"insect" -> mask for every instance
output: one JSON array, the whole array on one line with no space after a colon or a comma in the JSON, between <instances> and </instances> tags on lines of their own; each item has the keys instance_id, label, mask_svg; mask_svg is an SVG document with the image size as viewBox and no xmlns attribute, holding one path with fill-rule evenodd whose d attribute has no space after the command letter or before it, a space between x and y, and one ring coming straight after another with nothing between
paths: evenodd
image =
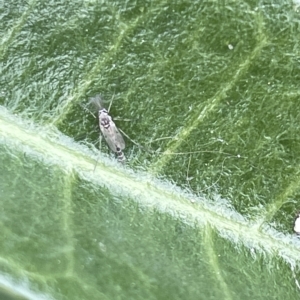
<instances>
[{"instance_id":1,"label":"insect","mask_svg":"<svg viewBox=\"0 0 300 300\"><path fill-rule=\"evenodd\" d=\"M125 142L122 136L109 113L110 105L108 110L105 109L102 104L102 99L100 95L96 95L95 97L91 98L89 103L93 104L98 111L98 115L99 123L100 130L105 140L109 147L113 152L117 154L118 160L119 162L124 163L126 159L124 154L122 151L125 147Z\"/></svg>"}]
</instances>

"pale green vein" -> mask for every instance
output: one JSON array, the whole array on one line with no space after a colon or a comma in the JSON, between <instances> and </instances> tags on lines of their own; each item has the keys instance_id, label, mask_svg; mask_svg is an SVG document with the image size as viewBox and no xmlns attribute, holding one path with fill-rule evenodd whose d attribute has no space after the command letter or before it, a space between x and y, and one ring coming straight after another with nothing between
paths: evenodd
<instances>
[{"instance_id":1,"label":"pale green vein","mask_svg":"<svg viewBox=\"0 0 300 300\"><path fill-rule=\"evenodd\" d=\"M260 229L261 229L264 224L270 222L273 217L280 208L288 201L287 199L293 195L298 189L299 191L299 182L300 178L298 174L296 174L294 180L289 184L285 190L280 193L272 203L265 205L265 212L263 216L259 216L259 218L257 218L257 222ZM292 92L288 92L284 94L288 97L295 97L300 94L296 91ZM261 37L262 36L263 36L262 30L261 29L259 33Z\"/></svg>"},{"instance_id":2,"label":"pale green vein","mask_svg":"<svg viewBox=\"0 0 300 300\"><path fill-rule=\"evenodd\" d=\"M54 274L50 274L52 275L48 277L48 276L44 274L41 277L41 275L34 272L29 271L23 268L23 266L18 262L14 259L9 259L5 257L0 257L0 265L2 268L3 269L8 269L13 270L13 272L19 276L23 276L25 273L27 277L33 279L36 281L41 283L42 284L45 279L45 278L52 279L52 276L54 276Z\"/></svg>"},{"instance_id":3,"label":"pale green vein","mask_svg":"<svg viewBox=\"0 0 300 300\"><path fill-rule=\"evenodd\" d=\"M294 179L290 183L274 200L274 201L264 206L264 211L263 215L259 215L257 219L258 224L260 229L265 223L269 223L277 212L280 210L283 205L289 201L288 198L292 196L297 192L299 191L300 186L299 184L300 180L300 176L297 174Z\"/></svg>"},{"instance_id":4,"label":"pale green vein","mask_svg":"<svg viewBox=\"0 0 300 300\"><path fill-rule=\"evenodd\" d=\"M75 104L78 103L80 99L84 96L92 83L95 77L101 70L111 59L117 53L119 49L123 39L134 29L139 22L142 17L138 16L130 25L126 26L123 24L124 28L121 30L119 35L114 42L110 50L103 56L99 57L95 63L93 68L86 74L86 76L78 87L61 105L57 106L55 114L51 121L51 124L58 125L62 122Z\"/></svg>"},{"instance_id":5,"label":"pale green vein","mask_svg":"<svg viewBox=\"0 0 300 300\"><path fill-rule=\"evenodd\" d=\"M146 73L145 76L145 82L148 81L152 81L155 76L154 74L158 74L162 73L163 70L168 69L170 64L171 65L174 61L176 57L176 56L167 57L167 58L161 53L158 51L153 53L156 59L154 63L148 68ZM199 31L203 31L203 27L200 30L198 26L193 26L189 23L185 26L187 27L181 31L189 30L190 31L189 38L186 43L186 44L193 43L195 39L195 37L199 35ZM135 94L136 90L140 87L141 83L140 81L133 81L124 97L125 101L129 102L130 96L130 95ZM183 57L188 54L189 49L188 46L182 54L181 52L181 56ZM211 57L213 57L213 53L209 54L205 53L206 58ZM195 23L195 24L200 23L200 16ZM194 30L190 30L190 27L194 28ZM199 53L199 49L197 49L198 55Z\"/></svg>"},{"instance_id":6,"label":"pale green vein","mask_svg":"<svg viewBox=\"0 0 300 300\"><path fill-rule=\"evenodd\" d=\"M229 300L234 299L233 298L230 292L230 289L226 283L222 275L222 269L219 267L218 258L215 252L215 248L213 244L212 237L213 233L214 234L209 225L205 228L204 233L204 239L203 243L208 257L208 261L212 269L214 278L216 278L220 286L220 290L222 291L223 297L222 299L227 300Z\"/></svg>"},{"instance_id":7,"label":"pale green vein","mask_svg":"<svg viewBox=\"0 0 300 300\"><path fill-rule=\"evenodd\" d=\"M51 275L42 274L44 275L42 275L32 272L31 272L25 269L19 264L14 260L9 259L0 257L0 266L5 269L9 269L13 270L14 273L21 277L25 276L24 275L28 278L43 285L47 279L49 283L50 282L53 281L55 277L53 272ZM92 288L95 295L97 294L100 300L101 299L108 299L106 295L95 288L95 287L90 285L89 287L91 290ZM71 278L72 280L80 286L82 283L82 278L73 274ZM61 274L57 274L56 277L59 278ZM42 299L46 299L44 293ZM16 292L14 287L13 291ZM1 283L0 281L0 285L1 287Z\"/></svg>"},{"instance_id":8,"label":"pale green vein","mask_svg":"<svg viewBox=\"0 0 300 300\"><path fill-rule=\"evenodd\" d=\"M71 95L61 105L57 106L54 116L51 121L51 124L56 125L56 126L60 124L71 110L73 106L77 104L87 92L97 74L106 66L119 51L123 41L137 26L140 23L144 20L147 19L149 14L154 12L150 10L144 14L139 16L135 19L129 24L126 24L120 21L120 33L116 39L112 44L110 49L104 56L98 57L95 63L93 68L85 75L85 77ZM159 9L154 4L155 10ZM120 20L120 16L116 18ZM162 3L159 4L162 5Z\"/></svg>"},{"instance_id":9,"label":"pale green vein","mask_svg":"<svg viewBox=\"0 0 300 300\"><path fill-rule=\"evenodd\" d=\"M0 58L3 58L9 46L12 42L16 36L20 31L27 19L30 14L34 8L37 1L35 0L31 0L33 1L27 2L28 6L26 10L23 13L21 17L17 20L15 24L6 34L2 39L0 47Z\"/></svg>"},{"instance_id":10,"label":"pale green vein","mask_svg":"<svg viewBox=\"0 0 300 300\"><path fill-rule=\"evenodd\" d=\"M85 147L77 144L61 134L48 127L39 127L33 124L28 124L7 112L4 108L0 107L0 143L15 151L19 151L49 166L57 166L64 172L71 175L74 171L80 177L98 186L105 186L113 193L121 196L130 198L146 209L150 210L154 209L173 216L192 226L198 226L200 230L204 227L209 225L227 239L242 242L247 246L259 250L264 249L270 253L276 253L286 260L295 262L299 260L299 250L297 246L297 238L289 236L279 236L278 232L260 230L256 224L249 224L233 210L227 210L216 200L215 204L210 204L208 199L200 198L195 195L186 193L165 181L160 181L146 174L124 168L114 160L102 159L98 161L97 169L93 172L96 158L92 158L92 153Z\"/></svg>"},{"instance_id":11,"label":"pale green vein","mask_svg":"<svg viewBox=\"0 0 300 300\"><path fill-rule=\"evenodd\" d=\"M62 210L63 214L63 225L62 229L66 235L66 244L68 249L70 249L70 250L67 255L68 260L68 264L66 270L66 275L69 276L73 276L74 270L74 244L73 240L72 207L72 188L74 180L73 176L73 173L69 174L66 174L62 183L62 188L64 195L61 199L67 199L67 201L64 201L64 209Z\"/></svg>"},{"instance_id":12,"label":"pale green vein","mask_svg":"<svg viewBox=\"0 0 300 300\"><path fill-rule=\"evenodd\" d=\"M226 83L222 85L212 98L207 101L209 103L203 108L201 103L195 108L186 124L178 134L174 140L169 142L167 148L156 162L152 164L149 170L152 174L159 174L170 160L172 158L172 154L187 140L189 136L199 125L204 119L209 117L209 116L227 96L227 92L232 89L235 85L244 75L248 70L253 62L257 57L260 53L262 49L267 43L267 39L263 32L263 22L262 18L260 14L256 15L257 25L257 39L258 39L256 47L253 50L246 58L238 67L233 77Z\"/></svg>"}]
</instances>

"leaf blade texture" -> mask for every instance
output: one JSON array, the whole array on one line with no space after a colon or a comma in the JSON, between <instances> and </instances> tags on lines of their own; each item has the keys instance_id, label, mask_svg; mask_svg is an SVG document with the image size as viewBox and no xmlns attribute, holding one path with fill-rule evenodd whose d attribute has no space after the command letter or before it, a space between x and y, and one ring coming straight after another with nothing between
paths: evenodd
<instances>
[{"instance_id":1,"label":"leaf blade texture","mask_svg":"<svg viewBox=\"0 0 300 300\"><path fill-rule=\"evenodd\" d=\"M299 79L298 68L299 14L297 4L277 2L212 2L178 1L174 2L148 1L37 1L12 1L4 4L0 12L2 23L1 29L0 128L1 202L0 293L10 292L25 299L161 299L281 299L297 299L299 292L299 241L292 231L294 216L299 208L299 112L297 108ZM118 126L136 143L126 139L127 167L120 166L105 145L98 145L99 130L96 120L83 108L90 98L100 93L108 105L113 98L110 113Z\"/></svg>"}]
</instances>

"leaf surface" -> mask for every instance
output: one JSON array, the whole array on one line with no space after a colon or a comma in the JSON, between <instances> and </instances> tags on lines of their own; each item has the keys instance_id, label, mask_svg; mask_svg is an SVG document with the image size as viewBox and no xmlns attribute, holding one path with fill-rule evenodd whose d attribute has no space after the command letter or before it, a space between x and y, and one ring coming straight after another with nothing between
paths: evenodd
<instances>
[{"instance_id":1,"label":"leaf surface","mask_svg":"<svg viewBox=\"0 0 300 300\"><path fill-rule=\"evenodd\" d=\"M0 47L1 65L0 92L0 164L1 168L0 197L1 204L0 291L7 299L283 299L299 299L299 242L292 232L294 216L299 207L299 109L299 11L296 3L277 1L268 2L150 1L20 1L14 0L1 5ZM99 145L99 130L96 119L85 109L89 97L101 93L117 126L125 132L127 165L122 168L104 142Z\"/></svg>"}]
</instances>

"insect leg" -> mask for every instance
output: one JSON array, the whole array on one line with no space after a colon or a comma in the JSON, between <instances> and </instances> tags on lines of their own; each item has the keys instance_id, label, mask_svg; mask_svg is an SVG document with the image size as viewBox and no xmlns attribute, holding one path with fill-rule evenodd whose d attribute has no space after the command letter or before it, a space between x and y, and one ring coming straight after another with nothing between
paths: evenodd
<instances>
[{"instance_id":1,"label":"insect leg","mask_svg":"<svg viewBox=\"0 0 300 300\"><path fill-rule=\"evenodd\" d=\"M151 150L150 149L146 147L141 145L130 138L124 131L119 128L117 129L128 139L134 144L138 147L143 150L151 153L155 153L155 151Z\"/></svg>"},{"instance_id":2,"label":"insect leg","mask_svg":"<svg viewBox=\"0 0 300 300\"><path fill-rule=\"evenodd\" d=\"M81 108L89 113L96 119L97 117L85 106L81 104L79 104Z\"/></svg>"},{"instance_id":3,"label":"insect leg","mask_svg":"<svg viewBox=\"0 0 300 300\"><path fill-rule=\"evenodd\" d=\"M115 93L114 93L111 101L108 108L108 113L110 110L111 106L114 99Z\"/></svg>"}]
</instances>

